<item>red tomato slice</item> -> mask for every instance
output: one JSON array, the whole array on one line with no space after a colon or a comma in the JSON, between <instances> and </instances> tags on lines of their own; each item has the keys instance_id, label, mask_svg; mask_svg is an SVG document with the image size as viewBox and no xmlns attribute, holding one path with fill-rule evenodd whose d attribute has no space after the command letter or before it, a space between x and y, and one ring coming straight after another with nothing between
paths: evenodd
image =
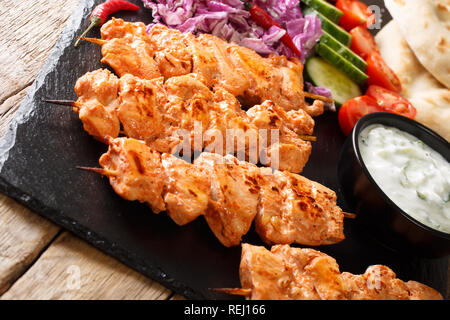
<instances>
[{"instance_id":1,"label":"red tomato slice","mask_svg":"<svg viewBox=\"0 0 450 320\"><path fill-rule=\"evenodd\" d=\"M395 113L409 118L414 119L417 113L417 111L408 100L404 98L397 93L392 91L387 90L379 86L370 85L365 94L375 99L380 107L382 109L387 112Z\"/></svg>"},{"instance_id":2,"label":"red tomato slice","mask_svg":"<svg viewBox=\"0 0 450 320\"><path fill-rule=\"evenodd\" d=\"M373 51L368 57L366 61L367 63L367 74L369 77L367 81L368 85L377 85L394 92L400 93L402 89L400 81L394 72L389 67L379 53Z\"/></svg>"},{"instance_id":3,"label":"red tomato slice","mask_svg":"<svg viewBox=\"0 0 450 320\"><path fill-rule=\"evenodd\" d=\"M380 52L374 38L367 29L363 26L359 26L352 29L350 33L352 37L351 48L354 52L364 59L365 59L373 52Z\"/></svg>"},{"instance_id":4,"label":"red tomato slice","mask_svg":"<svg viewBox=\"0 0 450 320\"><path fill-rule=\"evenodd\" d=\"M367 96L361 96L349 100L342 105L339 111L338 118L340 127L343 133L346 135L350 134L354 126L360 118L367 114L377 112L383 111L379 106L376 100L371 97Z\"/></svg>"},{"instance_id":5,"label":"red tomato slice","mask_svg":"<svg viewBox=\"0 0 450 320\"><path fill-rule=\"evenodd\" d=\"M341 10L344 14L339 21L339 25L348 31L358 26L363 25L367 27L375 23L375 16L372 12L367 5L357 0L338 0L336 3L336 7Z\"/></svg>"}]
</instances>

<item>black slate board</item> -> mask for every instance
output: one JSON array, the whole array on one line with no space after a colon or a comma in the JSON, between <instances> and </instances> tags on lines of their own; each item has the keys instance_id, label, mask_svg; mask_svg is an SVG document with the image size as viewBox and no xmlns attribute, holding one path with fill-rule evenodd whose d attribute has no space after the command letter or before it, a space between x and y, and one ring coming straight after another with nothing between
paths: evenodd
<instances>
[{"instance_id":1,"label":"black slate board","mask_svg":"<svg viewBox=\"0 0 450 320\"><path fill-rule=\"evenodd\" d=\"M239 287L238 269L240 258L240 247L224 248L216 239L202 218L184 227L178 227L164 214L155 215L144 205L123 200L114 193L107 180L93 174L74 169L76 165L96 166L100 155L106 150L105 146L95 141L84 132L76 114L67 109L44 103L42 99L75 99L73 87L77 79L86 72L105 66L100 63L100 47L85 43L75 50L72 46L76 37L87 25L90 12L102 0L82 0L73 15L50 57L26 96L10 128L0 144L0 191L17 200L31 209L74 233L129 266L188 298L199 299L225 299L233 297L213 292L209 287ZM345 220L346 240L339 244L317 248L335 257L343 271L362 273L371 264L384 264L390 266L401 279L420 281L433 287L445 295L446 291L447 259L429 260L402 255L385 248L369 237L349 220ZM346 208L337 183L336 164L344 138L337 125L336 114L329 113L317 118L316 134L319 142L314 144L312 156L303 174L337 191L341 207ZM151 11L142 10L137 14L126 13L115 15L129 20L151 22ZM243 241L258 245L263 245L252 229ZM100 36L97 29L89 36ZM391 18L383 12L386 22Z\"/></svg>"}]
</instances>

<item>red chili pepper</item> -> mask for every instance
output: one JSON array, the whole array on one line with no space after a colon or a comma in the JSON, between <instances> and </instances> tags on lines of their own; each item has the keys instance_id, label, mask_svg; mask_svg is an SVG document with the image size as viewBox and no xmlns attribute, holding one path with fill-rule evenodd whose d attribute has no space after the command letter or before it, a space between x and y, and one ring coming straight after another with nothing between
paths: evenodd
<instances>
[{"instance_id":1,"label":"red chili pepper","mask_svg":"<svg viewBox=\"0 0 450 320\"><path fill-rule=\"evenodd\" d=\"M91 23L87 29L83 33L80 37L84 37L93 27L103 25L108 17L112 14L118 11L122 10L139 11L140 7L127 1L123 0L110 0L96 6L93 11L90 17L90 21ZM78 39L74 46L77 47L81 39Z\"/></svg>"},{"instance_id":2,"label":"red chili pepper","mask_svg":"<svg viewBox=\"0 0 450 320\"><path fill-rule=\"evenodd\" d=\"M258 5L243 1L246 8L249 12L253 20L259 25L266 30L270 29L270 27L275 26L283 29L271 16L260 7ZM294 43L292 39L286 31L285 35L280 40L289 48L299 57L301 57L301 52Z\"/></svg>"}]
</instances>

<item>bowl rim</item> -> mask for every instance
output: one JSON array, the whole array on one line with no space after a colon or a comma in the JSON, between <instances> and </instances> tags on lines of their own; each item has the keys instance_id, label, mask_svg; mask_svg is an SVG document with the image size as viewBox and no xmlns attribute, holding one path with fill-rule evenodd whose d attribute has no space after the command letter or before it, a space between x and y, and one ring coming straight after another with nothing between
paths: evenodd
<instances>
[{"instance_id":1,"label":"bowl rim","mask_svg":"<svg viewBox=\"0 0 450 320\"><path fill-rule=\"evenodd\" d=\"M404 123L407 127L412 128L414 127L419 129L427 135L450 148L450 143L445 140L445 139L429 128L416 121L397 114L384 112L376 112L363 116L355 125L351 133L352 146L357 160L365 175L369 180L385 201L405 218L420 228L431 233L440 238L450 240L450 234L433 228L417 220L403 210L388 196L374 179L367 168L360 152L358 140L359 134L368 126L374 124L379 124L394 127L401 131L406 132L420 140L414 133L405 130L394 125L381 123L385 119L394 119L394 121L399 121ZM438 150L432 148L447 160L449 160Z\"/></svg>"}]
</instances>

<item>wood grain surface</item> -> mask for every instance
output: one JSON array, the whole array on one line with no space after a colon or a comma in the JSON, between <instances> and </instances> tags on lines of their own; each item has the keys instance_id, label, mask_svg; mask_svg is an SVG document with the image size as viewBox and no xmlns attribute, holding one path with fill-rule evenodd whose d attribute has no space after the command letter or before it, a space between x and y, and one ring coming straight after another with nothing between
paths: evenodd
<instances>
[{"instance_id":1,"label":"wood grain surface","mask_svg":"<svg viewBox=\"0 0 450 320\"><path fill-rule=\"evenodd\" d=\"M170 299L175 300L183 298L149 279L128 268L116 260L102 253L93 247L5 196L0 195L0 299ZM78 0L36 0L32 1L0 0L0 74L0 135L3 135L26 92L46 60L64 27L65 23L78 3Z\"/></svg>"},{"instance_id":2,"label":"wood grain surface","mask_svg":"<svg viewBox=\"0 0 450 320\"><path fill-rule=\"evenodd\" d=\"M171 295L171 291L125 266L116 260L102 253L93 247L66 232L63 232L26 272L1 298L6 299L115 299L167 299Z\"/></svg>"}]
</instances>

